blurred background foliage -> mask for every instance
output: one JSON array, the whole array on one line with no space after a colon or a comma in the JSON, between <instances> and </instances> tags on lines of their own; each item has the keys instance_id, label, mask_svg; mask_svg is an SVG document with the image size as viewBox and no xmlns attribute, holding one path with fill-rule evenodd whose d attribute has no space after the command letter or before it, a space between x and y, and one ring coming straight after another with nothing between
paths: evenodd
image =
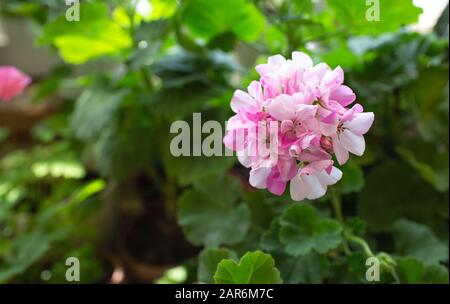
<instances>
[{"instance_id":1,"label":"blurred background foliage","mask_svg":"<svg viewBox=\"0 0 450 304\"><path fill-rule=\"evenodd\" d=\"M82 283L111 282L178 283L182 282L365 283L365 258L377 255L382 261L381 283L448 283L449 92L448 69L448 6L431 32L419 33L410 28L422 11L409 0L380 1L380 22L366 20L367 5L365 0L146 0L80 1L80 22L67 22L66 17L67 6L61 0L15 1L5 0L0 3L0 17L7 36L10 24L26 25L27 35L12 34L10 40L32 39L34 47L45 53L48 69L43 72L25 68L27 56L35 57L32 48L14 54L15 65L32 74L34 81L26 95L10 104L0 104L0 282L65 282L66 257L79 257ZM277 53L287 56L294 50L307 51L317 62L324 61L333 67L341 65L346 73L346 83L356 91L359 103L376 115L375 123L367 138L367 151L362 158L353 157L343 168L344 177L324 198L313 202L293 203L288 196L277 197L248 187L246 170L232 157L174 157L169 153L170 125L176 119L192 120L192 112L202 112L202 121L217 120L223 123L230 115L229 102L235 88L245 88L256 75L254 65ZM331 202L341 202L343 217L335 221ZM262 265L254 274L249 265ZM43 62L35 60L33 67Z\"/></svg>"}]
</instances>

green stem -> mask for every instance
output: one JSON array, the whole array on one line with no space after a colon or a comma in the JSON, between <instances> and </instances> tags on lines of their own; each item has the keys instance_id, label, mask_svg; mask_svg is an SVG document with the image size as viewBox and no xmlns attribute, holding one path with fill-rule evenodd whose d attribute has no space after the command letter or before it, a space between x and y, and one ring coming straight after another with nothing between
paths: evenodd
<instances>
[{"instance_id":1,"label":"green stem","mask_svg":"<svg viewBox=\"0 0 450 304\"><path fill-rule=\"evenodd\" d=\"M354 235L350 233L347 231L344 235L346 239L361 246L366 255L370 257L375 257L370 247L366 241L362 238Z\"/></svg>"},{"instance_id":2,"label":"green stem","mask_svg":"<svg viewBox=\"0 0 450 304\"><path fill-rule=\"evenodd\" d=\"M337 219L341 223L345 230L345 223L343 214L341 206L340 197L338 193L332 188L330 188L330 192L332 205ZM350 250L345 238L345 232L344 234L344 240L343 247L346 254L350 253Z\"/></svg>"},{"instance_id":3,"label":"green stem","mask_svg":"<svg viewBox=\"0 0 450 304\"><path fill-rule=\"evenodd\" d=\"M344 250L347 255L350 251L347 241L352 242L359 245L363 250L367 257L378 257L374 254L369 245L364 239L351 233L349 230L344 230ZM342 210L341 205L340 197L337 191L332 188L330 188L331 201L336 215L336 218L340 221L343 226L344 224L344 218ZM383 266L390 272L396 281L396 282L400 282L397 274L395 268L389 263L382 261Z\"/></svg>"},{"instance_id":4,"label":"green stem","mask_svg":"<svg viewBox=\"0 0 450 304\"><path fill-rule=\"evenodd\" d=\"M340 224L344 224L344 219L341 206L340 197L338 193L332 188L330 188L330 192L332 205L337 219L342 223Z\"/></svg>"}]
</instances>

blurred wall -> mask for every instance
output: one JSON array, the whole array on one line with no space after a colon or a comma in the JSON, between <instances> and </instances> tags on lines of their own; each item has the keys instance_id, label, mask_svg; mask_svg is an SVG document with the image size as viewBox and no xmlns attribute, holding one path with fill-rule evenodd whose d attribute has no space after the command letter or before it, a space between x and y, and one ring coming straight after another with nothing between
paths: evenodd
<instances>
[{"instance_id":1,"label":"blurred wall","mask_svg":"<svg viewBox=\"0 0 450 304\"><path fill-rule=\"evenodd\" d=\"M24 19L17 19L13 20L9 19L0 20L1 26L1 30L0 28L2 38L0 42L0 65L13 65L34 77L38 77L47 74L49 70L58 60L56 56L51 56L48 49L35 46L33 42L30 22Z\"/></svg>"}]
</instances>

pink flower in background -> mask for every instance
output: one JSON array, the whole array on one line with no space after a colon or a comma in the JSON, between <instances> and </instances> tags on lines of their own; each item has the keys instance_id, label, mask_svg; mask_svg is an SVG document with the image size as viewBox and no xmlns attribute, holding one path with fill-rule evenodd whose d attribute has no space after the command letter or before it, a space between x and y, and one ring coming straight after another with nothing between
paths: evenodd
<instances>
[{"instance_id":1,"label":"pink flower in background","mask_svg":"<svg viewBox=\"0 0 450 304\"><path fill-rule=\"evenodd\" d=\"M350 153L360 156L364 153L365 143L363 135L367 133L374 121L374 114L370 112L365 113L362 106L358 104L348 107L357 99L351 87L344 85L344 72L340 66L332 70L325 62L314 65L307 53L293 52L292 59L286 59L280 55L269 57L268 62L257 66L256 70L260 75L260 79L251 83L246 92L237 89L231 101L231 108L236 113L228 122L224 143L227 148L238 152L238 158L242 165L250 168L250 183L254 188L265 189L276 195L281 195L285 192L287 184L290 183L290 193L293 200L316 199L326 194L328 186L333 185L341 179L343 172L334 166L333 155L341 166L346 163ZM260 153L269 146L271 155Z\"/></svg>"},{"instance_id":2,"label":"pink flower in background","mask_svg":"<svg viewBox=\"0 0 450 304\"><path fill-rule=\"evenodd\" d=\"M21 94L26 87L28 86L32 79L27 75L23 73L16 68L12 66L0 66L0 100L5 101L9 101L13 98Z\"/></svg>"}]
</instances>

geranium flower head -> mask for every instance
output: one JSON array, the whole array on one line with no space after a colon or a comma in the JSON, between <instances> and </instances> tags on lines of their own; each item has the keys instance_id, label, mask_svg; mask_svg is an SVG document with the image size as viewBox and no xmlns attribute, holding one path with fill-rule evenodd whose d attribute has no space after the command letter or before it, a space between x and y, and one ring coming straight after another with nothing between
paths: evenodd
<instances>
[{"instance_id":1,"label":"geranium flower head","mask_svg":"<svg viewBox=\"0 0 450 304\"><path fill-rule=\"evenodd\" d=\"M368 132L374 120L374 114L370 112L363 112L363 107L357 103L351 106L356 99L356 95L351 88L344 84L344 70L339 66L332 70L325 62L314 65L312 60L307 54L300 52L292 52L292 59L287 59L280 55L269 57L268 62L255 67L261 78L252 82L246 92L237 89L232 99L231 107L235 114L229 121L223 143L230 149L238 151L238 159L245 166L250 168L250 183L254 188L265 189L276 195L282 195L285 191L287 184L290 183L290 193L293 200L316 199L326 194L328 186L333 185L341 179L343 172L334 166L333 156L341 166L346 163L350 153L360 156L364 153L365 143L363 135ZM254 151L259 151L268 144L275 145L275 158ZM265 127L271 125L270 130Z\"/></svg>"}]
</instances>

